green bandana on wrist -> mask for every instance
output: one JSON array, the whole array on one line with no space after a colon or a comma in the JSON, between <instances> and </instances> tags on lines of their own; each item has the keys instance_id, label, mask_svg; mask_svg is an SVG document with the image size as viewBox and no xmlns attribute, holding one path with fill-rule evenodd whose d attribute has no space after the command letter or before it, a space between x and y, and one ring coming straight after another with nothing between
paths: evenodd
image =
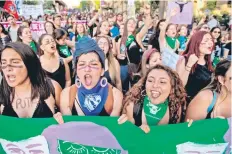
<instances>
[{"instance_id":1,"label":"green bandana on wrist","mask_svg":"<svg viewBox=\"0 0 232 154\"><path fill-rule=\"evenodd\" d=\"M173 38L166 36L165 39L166 37L166 41L169 46L173 49L175 49L176 45L176 40L178 39L174 38Z\"/></svg>"},{"instance_id":2,"label":"green bandana on wrist","mask_svg":"<svg viewBox=\"0 0 232 154\"><path fill-rule=\"evenodd\" d=\"M168 98L164 103L158 104L156 105L151 103L148 97L149 96L145 96L143 104L144 104L144 111L147 123L150 126L156 126L164 116L166 113L168 106Z\"/></svg>"}]
</instances>

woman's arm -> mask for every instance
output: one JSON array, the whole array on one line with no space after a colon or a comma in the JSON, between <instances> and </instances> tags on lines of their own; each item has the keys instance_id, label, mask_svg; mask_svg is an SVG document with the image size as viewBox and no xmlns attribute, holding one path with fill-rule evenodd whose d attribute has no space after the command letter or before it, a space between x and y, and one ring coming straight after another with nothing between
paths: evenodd
<instances>
[{"instance_id":1,"label":"woman's arm","mask_svg":"<svg viewBox=\"0 0 232 154\"><path fill-rule=\"evenodd\" d=\"M55 90L55 99L54 97L56 105L60 108L60 96L62 89L58 82L57 82L53 80L51 80L53 86Z\"/></svg>"},{"instance_id":2,"label":"woman's arm","mask_svg":"<svg viewBox=\"0 0 232 154\"><path fill-rule=\"evenodd\" d=\"M145 23L141 30L140 31L136 36L136 40L140 47L144 50L145 50L147 49L143 46L142 41L142 40L147 33L149 28L152 23L152 19L149 15L148 17L147 15Z\"/></svg>"},{"instance_id":3,"label":"woman's arm","mask_svg":"<svg viewBox=\"0 0 232 154\"><path fill-rule=\"evenodd\" d=\"M115 71L116 79L116 88L118 88L121 92L122 90L121 78L120 73L120 66L118 61L114 58L116 73Z\"/></svg>"},{"instance_id":4,"label":"woman's arm","mask_svg":"<svg viewBox=\"0 0 232 154\"><path fill-rule=\"evenodd\" d=\"M176 70L182 81L184 86L187 84L188 78L191 71L193 65L198 61L198 57L194 54L192 54L189 58L188 63L187 61L187 65L185 65L185 60L184 58L180 59L178 63L177 62L177 66Z\"/></svg>"},{"instance_id":5,"label":"woman's arm","mask_svg":"<svg viewBox=\"0 0 232 154\"><path fill-rule=\"evenodd\" d=\"M120 116L120 114L122 107L122 102L123 96L122 92L117 89L118 88L113 88L113 93L114 101L113 108L112 112L110 116Z\"/></svg>"},{"instance_id":6,"label":"woman's arm","mask_svg":"<svg viewBox=\"0 0 232 154\"><path fill-rule=\"evenodd\" d=\"M71 62L73 60L73 56L68 56L70 57L64 58L66 62L67 63Z\"/></svg>"},{"instance_id":7,"label":"woman's arm","mask_svg":"<svg viewBox=\"0 0 232 154\"><path fill-rule=\"evenodd\" d=\"M190 103L187 109L187 111L185 121L192 119L193 120L198 120L205 119L207 115L207 108L209 107L210 103L212 100L213 96L211 91L209 90L206 90L199 92Z\"/></svg>"},{"instance_id":8,"label":"woman's arm","mask_svg":"<svg viewBox=\"0 0 232 154\"><path fill-rule=\"evenodd\" d=\"M229 53L229 49L224 48L224 53L223 58L226 59L227 58Z\"/></svg>"},{"instance_id":9,"label":"woman's arm","mask_svg":"<svg viewBox=\"0 0 232 154\"><path fill-rule=\"evenodd\" d=\"M61 92L60 99L60 103L61 101L60 106L60 110L63 115L72 115L71 109L73 108L70 106L70 101L69 103L70 99L69 96L69 92L71 92L71 88L69 87L67 88L66 88Z\"/></svg>"},{"instance_id":10,"label":"woman's arm","mask_svg":"<svg viewBox=\"0 0 232 154\"><path fill-rule=\"evenodd\" d=\"M69 66L65 60L64 59L65 73L65 78L66 82L65 85L66 88L70 86L71 86L71 82L70 71Z\"/></svg>"}]
</instances>

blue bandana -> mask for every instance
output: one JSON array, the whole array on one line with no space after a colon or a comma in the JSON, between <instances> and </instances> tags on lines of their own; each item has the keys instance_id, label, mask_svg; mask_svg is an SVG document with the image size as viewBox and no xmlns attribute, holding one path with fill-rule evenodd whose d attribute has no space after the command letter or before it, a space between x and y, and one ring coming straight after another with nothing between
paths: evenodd
<instances>
[{"instance_id":1,"label":"blue bandana","mask_svg":"<svg viewBox=\"0 0 232 154\"><path fill-rule=\"evenodd\" d=\"M107 99L108 95L108 84L104 87L103 87L100 85L101 79L100 79L97 85L93 88L89 90L84 87L83 85L79 88L78 89L78 97L80 104L81 108L85 115L90 116L95 116L99 115L103 108Z\"/></svg>"}]
</instances>

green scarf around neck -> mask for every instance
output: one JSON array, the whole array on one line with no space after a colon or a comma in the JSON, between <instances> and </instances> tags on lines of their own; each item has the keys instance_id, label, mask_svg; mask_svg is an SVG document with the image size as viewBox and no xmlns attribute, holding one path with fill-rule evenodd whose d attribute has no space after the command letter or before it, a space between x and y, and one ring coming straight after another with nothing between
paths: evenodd
<instances>
[{"instance_id":1,"label":"green scarf around neck","mask_svg":"<svg viewBox=\"0 0 232 154\"><path fill-rule=\"evenodd\" d=\"M166 38L166 41L169 46L173 49L175 49L176 45L176 41L177 39L176 38L172 38L168 36L164 37Z\"/></svg>"},{"instance_id":2,"label":"green scarf around neck","mask_svg":"<svg viewBox=\"0 0 232 154\"><path fill-rule=\"evenodd\" d=\"M156 126L164 116L165 115L168 108L168 98L164 103L158 104L152 104L149 99L147 95L146 97L145 95L143 103L144 105L144 111L147 123L150 126Z\"/></svg>"},{"instance_id":3,"label":"green scarf around neck","mask_svg":"<svg viewBox=\"0 0 232 154\"><path fill-rule=\"evenodd\" d=\"M131 35L129 36L128 37L126 43L126 47L129 47L131 44L135 39L136 38L132 35Z\"/></svg>"},{"instance_id":4,"label":"green scarf around neck","mask_svg":"<svg viewBox=\"0 0 232 154\"><path fill-rule=\"evenodd\" d=\"M37 53L37 50L36 45L34 41L33 40L30 44L31 49L32 48L35 53Z\"/></svg>"}]
</instances>

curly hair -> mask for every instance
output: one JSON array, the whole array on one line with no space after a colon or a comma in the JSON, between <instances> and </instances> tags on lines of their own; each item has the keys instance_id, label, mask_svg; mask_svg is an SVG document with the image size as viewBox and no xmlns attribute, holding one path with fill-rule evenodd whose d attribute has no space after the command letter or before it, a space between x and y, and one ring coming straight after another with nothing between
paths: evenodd
<instances>
[{"instance_id":1,"label":"curly hair","mask_svg":"<svg viewBox=\"0 0 232 154\"><path fill-rule=\"evenodd\" d=\"M164 70L167 73L171 80L171 91L169 95L169 105L168 103L170 114L169 112L170 117L169 119L169 123L177 123L178 119L180 118L178 114L180 107L182 108L181 118L181 122L183 120L185 115L186 109L186 97L187 95L184 87L179 75L170 68L165 66L159 65L157 65L148 70L148 71L144 77L142 78L127 92L123 101L123 105L124 104L122 113L124 114L128 111L126 111L126 107L132 102L137 103L142 103L143 99L146 94L144 95L146 87L145 89L145 87L148 75L151 71L156 69L160 70Z\"/></svg>"}]
</instances>

